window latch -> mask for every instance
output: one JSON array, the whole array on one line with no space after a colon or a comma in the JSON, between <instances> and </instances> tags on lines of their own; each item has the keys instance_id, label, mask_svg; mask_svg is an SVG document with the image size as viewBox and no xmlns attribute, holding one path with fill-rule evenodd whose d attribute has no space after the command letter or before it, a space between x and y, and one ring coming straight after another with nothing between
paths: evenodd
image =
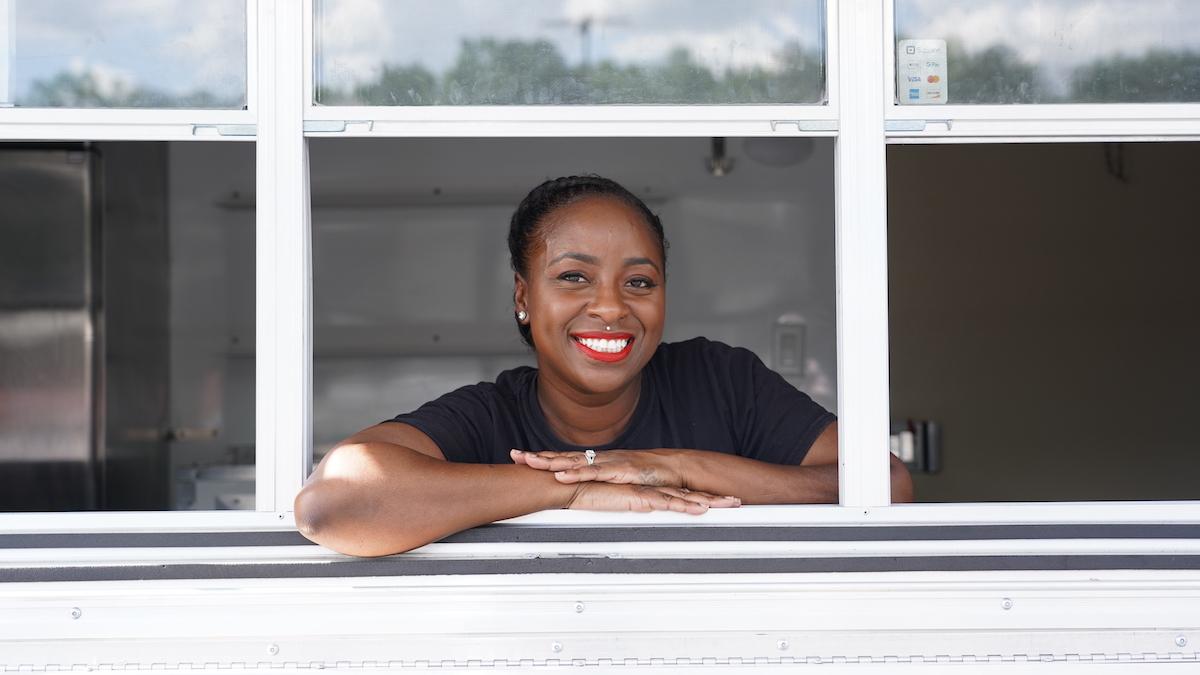
<instances>
[{"instance_id":1,"label":"window latch","mask_svg":"<svg viewBox=\"0 0 1200 675\"><path fill-rule=\"evenodd\" d=\"M885 120L885 131L890 132L923 132L928 131L935 132L940 131L947 132L951 130L952 126L952 120Z\"/></svg>"},{"instance_id":2,"label":"window latch","mask_svg":"<svg viewBox=\"0 0 1200 675\"><path fill-rule=\"evenodd\" d=\"M793 127L797 132L837 132L839 123L835 120L770 120L771 131L791 131Z\"/></svg>"},{"instance_id":3,"label":"window latch","mask_svg":"<svg viewBox=\"0 0 1200 675\"><path fill-rule=\"evenodd\" d=\"M348 131L365 131L369 132L373 130L374 120L368 120L350 121L340 120L308 120L303 123L303 129L304 133L344 133Z\"/></svg>"},{"instance_id":4,"label":"window latch","mask_svg":"<svg viewBox=\"0 0 1200 675\"><path fill-rule=\"evenodd\" d=\"M255 136L257 132L256 124L192 124L192 136Z\"/></svg>"}]
</instances>

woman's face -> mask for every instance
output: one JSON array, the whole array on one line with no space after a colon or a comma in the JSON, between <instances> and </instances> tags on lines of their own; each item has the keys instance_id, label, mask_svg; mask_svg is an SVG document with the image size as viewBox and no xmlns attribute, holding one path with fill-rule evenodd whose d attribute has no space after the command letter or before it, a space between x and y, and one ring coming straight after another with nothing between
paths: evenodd
<instances>
[{"instance_id":1,"label":"woman's face","mask_svg":"<svg viewBox=\"0 0 1200 675\"><path fill-rule=\"evenodd\" d=\"M664 264L658 241L640 213L616 198L599 196L585 198L550 212L543 222L541 244L532 249L526 276L517 275L515 297L517 309L527 311L541 375L586 395L620 391L636 378L655 351L661 339L665 314Z\"/></svg>"}]
</instances>

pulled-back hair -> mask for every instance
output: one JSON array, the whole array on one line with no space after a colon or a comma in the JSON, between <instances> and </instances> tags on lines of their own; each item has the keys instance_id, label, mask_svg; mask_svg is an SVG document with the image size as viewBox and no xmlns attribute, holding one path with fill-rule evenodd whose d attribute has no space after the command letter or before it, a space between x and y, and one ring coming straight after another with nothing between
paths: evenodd
<instances>
[{"instance_id":1,"label":"pulled-back hair","mask_svg":"<svg viewBox=\"0 0 1200 675\"><path fill-rule=\"evenodd\" d=\"M668 246L661 221L641 199L615 181L593 174L563 177L545 181L536 187L520 202L511 219L508 240L511 269L527 279L530 252L541 235L548 215L558 209L588 197L610 197L621 201L637 211L658 241L665 274L666 254ZM524 342L534 348L530 326L517 321L518 329Z\"/></svg>"}]
</instances>

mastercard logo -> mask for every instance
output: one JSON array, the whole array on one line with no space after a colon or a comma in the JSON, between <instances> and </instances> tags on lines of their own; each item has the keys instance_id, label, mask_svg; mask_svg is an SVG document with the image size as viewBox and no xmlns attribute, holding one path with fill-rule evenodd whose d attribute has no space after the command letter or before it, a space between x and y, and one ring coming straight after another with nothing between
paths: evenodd
<instances>
[{"instance_id":1,"label":"mastercard logo","mask_svg":"<svg viewBox=\"0 0 1200 675\"><path fill-rule=\"evenodd\" d=\"M928 83L938 83L941 79L939 75L930 75L926 78Z\"/></svg>"}]
</instances>

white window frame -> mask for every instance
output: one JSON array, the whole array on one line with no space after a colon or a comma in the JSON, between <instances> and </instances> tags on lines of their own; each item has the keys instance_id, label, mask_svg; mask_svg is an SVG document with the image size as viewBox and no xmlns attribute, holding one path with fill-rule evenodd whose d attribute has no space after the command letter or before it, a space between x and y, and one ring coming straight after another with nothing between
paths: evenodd
<instances>
[{"instance_id":1,"label":"white window frame","mask_svg":"<svg viewBox=\"0 0 1200 675\"><path fill-rule=\"evenodd\" d=\"M958 104L930 105L900 105L896 98L895 59L895 0L882 0L884 8L885 78L883 84L889 142L1084 142L1128 140L1200 140L1200 103L1184 104L1153 103L1139 104L1040 104L980 105Z\"/></svg>"},{"instance_id":2,"label":"white window frame","mask_svg":"<svg viewBox=\"0 0 1200 675\"><path fill-rule=\"evenodd\" d=\"M221 140L242 141L253 140L258 106L258 71L256 67L259 33L258 0L245 0L247 25L246 30L246 109L155 109L149 108L109 109L33 108L0 107L0 141L87 141L110 140L165 141L190 140ZM12 0L0 0L0 11L4 11ZM16 30L5 21L8 30Z\"/></svg>"},{"instance_id":3,"label":"white window frame","mask_svg":"<svg viewBox=\"0 0 1200 675\"><path fill-rule=\"evenodd\" d=\"M314 1L304 0L304 114L308 137L335 136L423 137L654 136L788 135L827 136L837 133L838 107L838 41L837 22L838 0L826 0L825 24L826 66L826 104L810 105L554 105L532 106L507 105L451 106L323 106L314 104ZM345 123L345 130L333 130Z\"/></svg>"},{"instance_id":4,"label":"white window frame","mask_svg":"<svg viewBox=\"0 0 1200 675\"><path fill-rule=\"evenodd\" d=\"M1151 523L1200 522L1200 502L1003 503L890 505L887 442L889 430L886 185L885 147L888 142L920 142L927 137L962 143L978 137L931 132L885 132L886 124L905 119L892 103L893 73L888 69L894 44L889 0L828 0L827 17L828 106L445 107L397 108L312 106L312 0L248 0L248 111L64 110L0 110L0 140L256 140L256 512L193 512L0 514L0 532L110 532L292 529L291 502L312 467L312 318L307 137L494 136L696 136L741 135L836 136L836 251L841 501L839 505L754 507L711 513L699 521L672 514L608 514L545 511L506 522L522 524L638 525L687 522L696 526L894 524ZM1097 119L1119 120L1128 140L1160 137L1167 126L1138 105L1127 115L1124 106L1067 106L1076 116L1058 121L1094 134ZM992 143L1007 134L1022 139L1085 139L1085 132L1037 136L1035 129L1050 130L1047 106L1006 106L1006 122L993 124ZM257 136L203 136L221 124L254 125ZM1200 106L1187 105L1171 111L1185 131L1200 123ZM669 543L643 544L643 550L673 551ZM990 123L977 106L964 119Z\"/></svg>"}]
</instances>

